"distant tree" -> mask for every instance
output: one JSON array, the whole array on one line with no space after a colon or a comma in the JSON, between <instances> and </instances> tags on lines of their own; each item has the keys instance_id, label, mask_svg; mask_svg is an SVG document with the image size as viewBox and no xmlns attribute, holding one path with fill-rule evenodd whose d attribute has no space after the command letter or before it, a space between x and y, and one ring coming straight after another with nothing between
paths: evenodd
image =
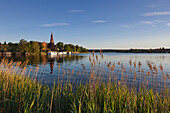
<instances>
[{"instance_id":1,"label":"distant tree","mask_svg":"<svg viewBox=\"0 0 170 113\"><path fill-rule=\"evenodd\" d=\"M73 48L70 48L71 53L73 50Z\"/></svg>"},{"instance_id":2,"label":"distant tree","mask_svg":"<svg viewBox=\"0 0 170 113\"><path fill-rule=\"evenodd\" d=\"M6 45L6 40L3 45L4 46L1 46L2 44L0 43L0 47L1 51L5 51L18 52L29 52L38 53L43 50L43 46L45 46L41 43L40 43L33 41L27 42L26 40L22 39L17 43L14 43L10 42L7 44ZM67 51L72 51L77 52L75 51L81 52L85 52L88 50L82 47L83 46L76 45L76 46L72 44L65 44L65 46L63 42L58 42L55 46L54 44L46 46L47 48L48 46L47 50L57 51L55 50L64 51L62 50Z\"/></svg>"},{"instance_id":3,"label":"distant tree","mask_svg":"<svg viewBox=\"0 0 170 113\"><path fill-rule=\"evenodd\" d=\"M73 51L76 52L76 46L74 46Z\"/></svg>"},{"instance_id":4,"label":"distant tree","mask_svg":"<svg viewBox=\"0 0 170 113\"><path fill-rule=\"evenodd\" d=\"M88 52L88 51L85 47L84 49L83 47L82 52Z\"/></svg>"},{"instance_id":5,"label":"distant tree","mask_svg":"<svg viewBox=\"0 0 170 113\"><path fill-rule=\"evenodd\" d=\"M11 42L9 42L8 45L11 46L14 44Z\"/></svg>"},{"instance_id":6,"label":"distant tree","mask_svg":"<svg viewBox=\"0 0 170 113\"><path fill-rule=\"evenodd\" d=\"M71 49L71 51L74 51L75 53L76 49L76 46L72 44L69 44L69 45Z\"/></svg>"},{"instance_id":7,"label":"distant tree","mask_svg":"<svg viewBox=\"0 0 170 113\"><path fill-rule=\"evenodd\" d=\"M40 48L38 42L32 42L31 47L32 52L31 50L31 52L35 53L39 53L40 52Z\"/></svg>"},{"instance_id":8,"label":"distant tree","mask_svg":"<svg viewBox=\"0 0 170 113\"><path fill-rule=\"evenodd\" d=\"M22 39L19 41L19 44L24 45L29 42L25 41L27 40Z\"/></svg>"},{"instance_id":9,"label":"distant tree","mask_svg":"<svg viewBox=\"0 0 170 113\"><path fill-rule=\"evenodd\" d=\"M63 42L59 42L56 44L60 51L63 49L64 45L64 43Z\"/></svg>"},{"instance_id":10,"label":"distant tree","mask_svg":"<svg viewBox=\"0 0 170 113\"><path fill-rule=\"evenodd\" d=\"M77 44L76 46L76 51L79 52L82 50L80 48Z\"/></svg>"},{"instance_id":11,"label":"distant tree","mask_svg":"<svg viewBox=\"0 0 170 113\"><path fill-rule=\"evenodd\" d=\"M5 53L7 51L7 47L5 46L4 45L2 49Z\"/></svg>"},{"instance_id":12,"label":"distant tree","mask_svg":"<svg viewBox=\"0 0 170 113\"><path fill-rule=\"evenodd\" d=\"M26 43L25 48L25 52L31 52L31 45L32 47L31 43L27 42L29 43Z\"/></svg>"},{"instance_id":13,"label":"distant tree","mask_svg":"<svg viewBox=\"0 0 170 113\"><path fill-rule=\"evenodd\" d=\"M133 49L131 47L130 52L133 52Z\"/></svg>"},{"instance_id":14,"label":"distant tree","mask_svg":"<svg viewBox=\"0 0 170 113\"><path fill-rule=\"evenodd\" d=\"M35 41L31 41L29 43L31 44Z\"/></svg>"},{"instance_id":15,"label":"distant tree","mask_svg":"<svg viewBox=\"0 0 170 113\"><path fill-rule=\"evenodd\" d=\"M64 46L64 51L70 51L70 46L66 44Z\"/></svg>"},{"instance_id":16,"label":"distant tree","mask_svg":"<svg viewBox=\"0 0 170 113\"><path fill-rule=\"evenodd\" d=\"M84 47L80 46L80 52L82 52L83 48Z\"/></svg>"},{"instance_id":17,"label":"distant tree","mask_svg":"<svg viewBox=\"0 0 170 113\"><path fill-rule=\"evenodd\" d=\"M42 43L40 44L39 45L41 53L42 52L44 47Z\"/></svg>"},{"instance_id":18,"label":"distant tree","mask_svg":"<svg viewBox=\"0 0 170 113\"><path fill-rule=\"evenodd\" d=\"M4 45L3 44L2 49L4 52L8 51L9 47L8 45Z\"/></svg>"},{"instance_id":19,"label":"distant tree","mask_svg":"<svg viewBox=\"0 0 170 113\"><path fill-rule=\"evenodd\" d=\"M7 51L13 52L14 45L13 47L14 44L11 42L8 43L8 49L7 47L8 50Z\"/></svg>"},{"instance_id":20,"label":"distant tree","mask_svg":"<svg viewBox=\"0 0 170 113\"><path fill-rule=\"evenodd\" d=\"M135 53L139 53L139 50L137 49L135 49Z\"/></svg>"},{"instance_id":21,"label":"distant tree","mask_svg":"<svg viewBox=\"0 0 170 113\"><path fill-rule=\"evenodd\" d=\"M11 52L17 52L17 50L18 44L16 43L12 43L14 44L10 45Z\"/></svg>"},{"instance_id":22,"label":"distant tree","mask_svg":"<svg viewBox=\"0 0 170 113\"><path fill-rule=\"evenodd\" d=\"M21 52L25 52L29 50L28 49L26 46L28 45L28 42L26 40L22 39L21 39L18 44L18 46L17 51Z\"/></svg>"}]
</instances>

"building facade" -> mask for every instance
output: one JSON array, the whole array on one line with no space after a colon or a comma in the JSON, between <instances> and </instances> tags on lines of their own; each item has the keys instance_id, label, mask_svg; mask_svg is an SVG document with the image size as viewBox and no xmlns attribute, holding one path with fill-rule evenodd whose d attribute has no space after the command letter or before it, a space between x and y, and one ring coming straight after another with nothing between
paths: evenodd
<instances>
[{"instance_id":1,"label":"building facade","mask_svg":"<svg viewBox=\"0 0 170 113\"><path fill-rule=\"evenodd\" d=\"M49 42L48 47L51 51L55 51L56 49L55 45L54 44L53 33L51 33L50 44Z\"/></svg>"}]
</instances>

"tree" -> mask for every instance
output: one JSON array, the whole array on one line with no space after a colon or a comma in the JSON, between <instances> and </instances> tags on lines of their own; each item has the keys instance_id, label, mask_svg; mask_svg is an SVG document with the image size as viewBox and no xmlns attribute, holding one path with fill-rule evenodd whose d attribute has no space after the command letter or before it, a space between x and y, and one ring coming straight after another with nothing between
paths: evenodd
<instances>
[{"instance_id":1,"label":"tree","mask_svg":"<svg viewBox=\"0 0 170 113\"><path fill-rule=\"evenodd\" d=\"M29 42L25 41L27 40L22 39L19 41L20 46L21 45L24 45Z\"/></svg>"},{"instance_id":2,"label":"tree","mask_svg":"<svg viewBox=\"0 0 170 113\"><path fill-rule=\"evenodd\" d=\"M8 45L11 46L14 44L11 42L9 42Z\"/></svg>"},{"instance_id":3,"label":"tree","mask_svg":"<svg viewBox=\"0 0 170 113\"><path fill-rule=\"evenodd\" d=\"M32 47L31 43L27 42L29 43L26 43L25 48L25 52L31 52L31 45Z\"/></svg>"},{"instance_id":4,"label":"tree","mask_svg":"<svg viewBox=\"0 0 170 113\"><path fill-rule=\"evenodd\" d=\"M70 48L71 53L73 50L73 48Z\"/></svg>"},{"instance_id":5,"label":"tree","mask_svg":"<svg viewBox=\"0 0 170 113\"><path fill-rule=\"evenodd\" d=\"M66 43L64 46L64 51L70 51L70 45L69 47Z\"/></svg>"},{"instance_id":6,"label":"tree","mask_svg":"<svg viewBox=\"0 0 170 113\"><path fill-rule=\"evenodd\" d=\"M14 44L11 42L9 42L8 45L8 51L13 52Z\"/></svg>"},{"instance_id":7,"label":"tree","mask_svg":"<svg viewBox=\"0 0 170 113\"><path fill-rule=\"evenodd\" d=\"M137 49L135 49L135 53L139 53L139 50Z\"/></svg>"},{"instance_id":8,"label":"tree","mask_svg":"<svg viewBox=\"0 0 170 113\"><path fill-rule=\"evenodd\" d=\"M8 45L3 45L2 49L5 53L8 49Z\"/></svg>"},{"instance_id":9,"label":"tree","mask_svg":"<svg viewBox=\"0 0 170 113\"><path fill-rule=\"evenodd\" d=\"M76 51L79 52L80 52L81 49L80 48L77 44L76 47Z\"/></svg>"},{"instance_id":10,"label":"tree","mask_svg":"<svg viewBox=\"0 0 170 113\"><path fill-rule=\"evenodd\" d=\"M39 42L32 42L31 47L32 52L31 50L31 52L35 53L39 53L40 51L40 47L38 43Z\"/></svg>"},{"instance_id":11,"label":"tree","mask_svg":"<svg viewBox=\"0 0 170 113\"><path fill-rule=\"evenodd\" d=\"M44 47L42 43L38 46L40 47L40 51L42 52Z\"/></svg>"},{"instance_id":12,"label":"tree","mask_svg":"<svg viewBox=\"0 0 170 113\"><path fill-rule=\"evenodd\" d=\"M84 49L83 47L82 52L87 52L88 51L85 47Z\"/></svg>"},{"instance_id":13,"label":"tree","mask_svg":"<svg viewBox=\"0 0 170 113\"><path fill-rule=\"evenodd\" d=\"M23 52L29 51L28 50L28 48L26 47L28 44L28 42L26 40L22 39L19 41L18 47L18 51Z\"/></svg>"},{"instance_id":14,"label":"tree","mask_svg":"<svg viewBox=\"0 0 170 113\"><path fill-rule=\"evenodd\" d=\"M17 45L17 43L13 43L10 47L11 51L13 52L17 52L18 43Z\"/></svg>"},{"instance_id":15,"label":"tree","mask_svg":"<svg viewBox=\"0 0 170 113\"><path fill-rule=\"evenodd\" d=\"M69 44L70 48L70 51L76 51L76 48L73 44Z\"/></svg>"},{"instance_id":16,"label":"tree","mask_svg":"<svg viewBox=\"0 0 170 113\"><path fill-rule=\"evenodd\" d=\"M73 51L76 52L76 46L74 46Z\"/></svg>"},{"instance_id":17,"label":"tree","mask_svg":"<svg viewBox=\"0 0 170 113\"><path fill-rule=\"evenodd\" d=\"M59 42L56 44L60 51L61 50L62 50L64 46L63 42Z\"/></svg>"}]
</instances>

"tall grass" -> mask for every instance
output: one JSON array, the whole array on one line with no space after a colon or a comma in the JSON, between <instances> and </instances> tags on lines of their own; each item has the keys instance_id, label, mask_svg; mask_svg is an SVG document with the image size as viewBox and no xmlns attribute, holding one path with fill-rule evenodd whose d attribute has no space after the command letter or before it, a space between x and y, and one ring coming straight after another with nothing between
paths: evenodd
<instances>
[{"instance_id":1,"label":"tall grass","mask_svg":"<svg viewBox=\"0 0 170 113\"><path fill-rule=\"evenodd\" d=\"M9 61L5 59L2 60L0 66L0 112L4 113L5 112L22 112L29 113L33 112L42 113L48 112L53 113L68 113L72 112L77 113L94 113L92 112L101 113L99 112L106 113L130 112L141 113L147 112L170 113L170 103L169 90L166 86L165 82L161 82L165 85L161 92L154 91L152 86L149 90L147 87L147 82L144 77L158 75L157 71L158 69L154 67L148 61L148 66L150 67L150 71L144 73L144 70L140 69L142 64L139 63L137 71L143 73L143 81L142 82L146 81L146 84L141 84L138 90L133 86L135 83L132 84L132 88L125 84L127 81L128 75L125 68L121 62L117 64L121 66L120 71L115 74L115 63L111 64L111 62L102 62L98 55L96 57L93 52L93 56L90 56L89 59L91 63L91 71L88 76L89 76L89 80L85 85L80 83L76 85L68 81L68 82L63 84L59 82L55 83L55 80L52 88L47 85L43 85L38 81L36 76L38 69L38 67L29 71L33 71L35 76L30 76L30 74L26 74L28 61L24 63L18 62ZM101 70L101 67L95 68L97 64L105 63L110 70L108 78L109 80L106 82L102 82L99 70L102 72L106 69ZM134 69L130 69L130 73L133 73L134 81L139 76L135 69L137 68L137 64L135 61L133 65L131 60L130 59L129 64L134 66ZM164 74L162 65L160 65L160 69L162 73L163 80L169 79L169 75ZM70 70L66 72L71 77L75 72ZM120 73L122 77L118 80L118 73ZM82 63L83 71L85 71L85 67ZM114 77L114 81L112 83L112 77ZM76 75L80 74L77 71ZM101 59L103 56L101 53ZM60 64L58 68L60 69Z\"/></svg>"}]
</instances>

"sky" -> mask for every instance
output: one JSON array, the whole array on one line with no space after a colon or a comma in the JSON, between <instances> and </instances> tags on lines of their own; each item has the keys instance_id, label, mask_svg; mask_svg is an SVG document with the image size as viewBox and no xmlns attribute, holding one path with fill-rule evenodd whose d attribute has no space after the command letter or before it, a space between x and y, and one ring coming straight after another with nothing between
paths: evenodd
<instances>
[{"instance_id":1,"label":"sky","mask_svg":"<svg viewBox=\"0 0 170 113\"><path fill-rule=\"evenodd\" d=\"M0 42L4 44L4 41L11 42L19 42L20 39L24 39L28 41L34 40L35 41L46 42L50 42L50 35L52 31L54 35L54 42L56 43L60 41L67 43L77 44L90 49L94 48L103 49L115 49L146 48L159 48L161 47L170 48L170 0L0 0Z\"/></svg>"}]
</instances>

